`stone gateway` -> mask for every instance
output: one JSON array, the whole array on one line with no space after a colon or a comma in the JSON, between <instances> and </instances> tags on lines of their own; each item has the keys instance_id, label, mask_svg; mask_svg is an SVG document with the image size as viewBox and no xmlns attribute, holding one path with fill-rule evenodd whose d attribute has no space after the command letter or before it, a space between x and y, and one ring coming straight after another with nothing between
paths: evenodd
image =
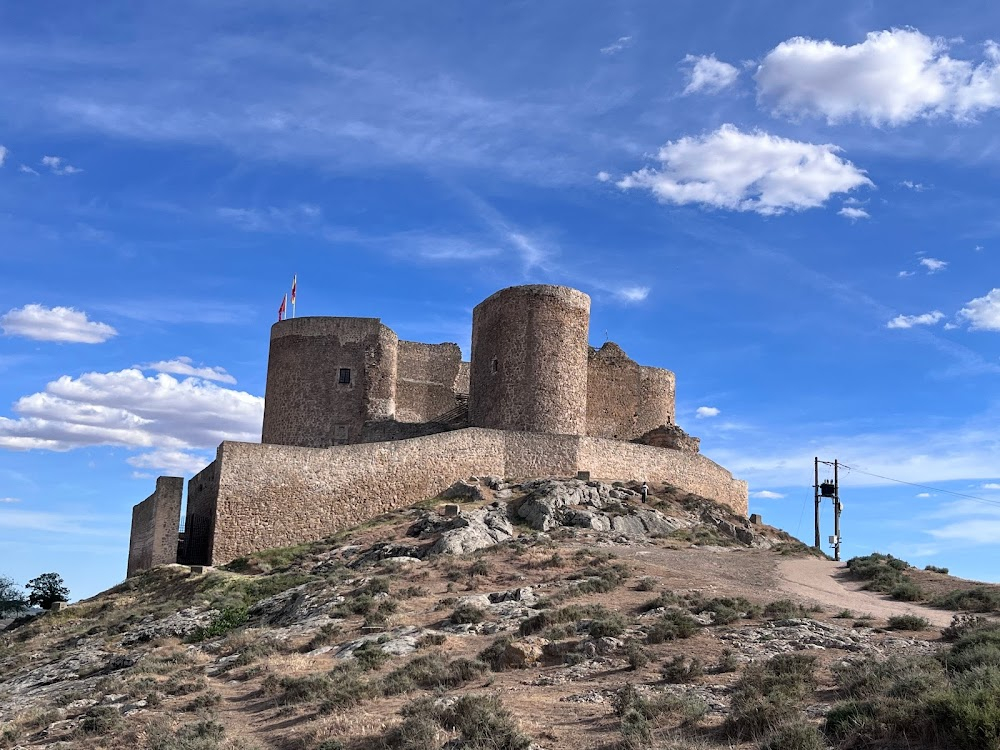
<instances>
[{"instance_id":1,"label":"stone gateway","mask_svg":"<svg viewBox=\"0 0 1000 750\"><path fill-rule=\"evenodd\" d=\"M259 550L319 539L381 514L437 495L460 479L488 475L510 478L591 476L667 483L718 501L745 515L748 510L747 485L699 453L699 443L675 425L675 376L671 371L638 365L611 341L597 350L588 346L590 298L578 290L548 284L511 287L494 294L474 308L471 361L463 363L458 345L405 342L376 318L308 317L282 321L272 326L261 443L222 442L212 463L188 482L184 532L177 543L183 479L161 476L155 493L133 510L128 575L167 562L216 566Z\"/></svg>"}]
</instances>

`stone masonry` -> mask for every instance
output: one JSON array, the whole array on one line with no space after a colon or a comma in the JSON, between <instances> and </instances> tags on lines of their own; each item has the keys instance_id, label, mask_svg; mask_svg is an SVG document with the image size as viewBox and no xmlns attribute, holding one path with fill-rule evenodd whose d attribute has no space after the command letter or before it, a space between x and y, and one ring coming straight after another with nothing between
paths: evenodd
<instances>
[{"instance_id":1,"label":"stone masonry","mask_svg":"<svg viewBox=\"0 0 1000 750\"><path fill-rule=\"evenodd\" d=\"M309 317L281 321L272 327L261 444L224 442L213 462L189 481L183 547L178 556L177 537L183 479L159 478L155 494L134 508L128 574L162 563L220 564L254 551L317 539L384 513L436 495L459 479L486 474L515 479L589 472L594 478L663 481L723 503L740 513L747 513L747 485L698 452L698 441L675 426L675 375L667 370L639 365L611 341L596 350L588 346L590 297L566 286L531 285L503 289L474 308L471 362L463 362L458 345L404 342L377 318Z\"/></svg>"}]
</instances>

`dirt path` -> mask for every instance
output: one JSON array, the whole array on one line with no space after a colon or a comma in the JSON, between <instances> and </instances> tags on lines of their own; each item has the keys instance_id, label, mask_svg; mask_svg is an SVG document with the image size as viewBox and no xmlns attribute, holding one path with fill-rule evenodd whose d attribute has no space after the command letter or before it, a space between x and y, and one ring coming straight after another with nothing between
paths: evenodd
<instances>
[{"instance_id":1,"label":"dirt path","mask_svg":"<svg viewBox=\"0 0 1000 750\"><path fill-rule=\"evenodd\" d=\"M846 565L842 562L835 562L813 558L781 560L778 571L778 585L782 591L795 597L814 601L822 605L838 609L848 609L857 614L868 613L882 619L897 615L910 614L924 617L935 627L944 627L951 623L953 612L892 600L878 593L861 590L861 583L844 579L842 572Z\"/></svg>"}]
</instances>

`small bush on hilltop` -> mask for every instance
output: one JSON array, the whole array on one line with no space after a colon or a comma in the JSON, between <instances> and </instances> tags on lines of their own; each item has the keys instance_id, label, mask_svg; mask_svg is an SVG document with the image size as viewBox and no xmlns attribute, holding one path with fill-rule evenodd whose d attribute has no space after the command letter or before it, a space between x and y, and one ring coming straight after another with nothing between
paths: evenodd
<instances>
[{"instance_id":1,"label":"small bush on hilltop","mask_svg":"<svg viewBox=\"0 0 1000 750\"><path fill-rule=\"evenodd\" d=\"M726 723L727 732L735 738L750 739L770 735L797 717L802 701L814 692L816 687L815 667L816 656L799 653L778 655L765 662L750 665L741 676L734 687L731 702L731 711Z\"/></svg>"},{"instance_id":2,"label":"small bush on hilltop","mask_svg":"<svg viewBox=\"0 0 1000 750\"><path fill-rule=\"evenodd\" d=\"M952 617L951 624L942 630L942 637L948 641L954 641L971 631L988 626L990 622L988 619L981 616L969 614L957 614Z\"/></svg>"},{"instance_id":3,"label":"small bush on hilltop","mask_svg":"<svg viewBox=\"0 0 1000 750\"><path fill-rule=\"evenodd\" d=\"M949 573L949 569L946 567L942 567L931 565L926 565L924 570L928 571L947 575Z\"/></svg>"},{"instance_id":4,"label":"small bush on hilltop","mask_svg":"<svg viewBox=\"0 0 1000 750\"><path fill-rule=\"evenodd\" d=\"M771 620L801 618L807 617L809 612L805 607L789 599L781 599L770 602L763 609L763 615L766 619Z\"/></svg>"},{"instance_id":5,"label":"small bush on hilltop","mask_svg":"<svg viewBox=\"0 0 1000 750\"><path fill-rule=\"evenodd\" d=\"M936 597L931 601L931 606L947 609L982 613L1000 611L1000 589L983 586L973 588L953 591Z\"/></svg>"},{"instance_id":6,"label":"small bush on hilltop","mask_svg":"<svg viewBox=\"0 0 1000 750\"><path fill-rule=\"evenodd\" d=\"M697 632L700 626L688 613L681 610L669 610L647 630L646 641L650 644L657 644L673 640L689 638Z\"/></svg>"},{"instance_id":7,"label":"small bush on hilltop","mask_svg":"<svg viewBox=\"0 0 1000 750\"><path fill-rule=\"evenodd\" d=\"M891 630L919 631L928 629L930 624L926 618L914 615L891 616L887 622L887 628Z\"/></svg>"},{"instance_id":8,"label":"small bush on hilltop","mask_svg":"<svg viewBox=\"0 0 1000 750\"><path fill-rule=\"evenodd\" d=\"M906 601L917 601L926 598L925 592L914 582L907 578L904 572L911 567L907 562L891 555L873 553L866 556L855 557L847 561L847 570L852 577L867 581L865 589L887 593L895 599Z\"/></svg>"}]
</instances>

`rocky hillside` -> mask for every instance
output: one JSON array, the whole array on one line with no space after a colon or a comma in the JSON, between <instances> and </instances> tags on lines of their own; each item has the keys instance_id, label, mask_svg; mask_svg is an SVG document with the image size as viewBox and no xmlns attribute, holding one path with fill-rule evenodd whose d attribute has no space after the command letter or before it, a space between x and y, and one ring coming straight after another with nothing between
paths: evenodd
<instances>
[{"instance_id":1,"label":"rocky hillside","mask_svg":"<svg viewBox=\"0 0 1000 750\"><path fill-rule=\"evenodd\" d=\"M200 574L175 564L148 571L90 600L11 624L0 636L0 747L338 750L351 748L504 750L606 748L1000 748L1000 630L971 614L944 631L931 630L917 607L858 589L875 575L855 565L858 583L834 578L832 602L804 596L782 572L803 564L826 566L785 532L751 523L704 499L658 485L644 505L634 484L542 479L514 484L488 477L458 484L440 497L315 544L267 551ZM838 606L837 591L854 601L871 602L885 618ZM903 570L881 558L871 563Z\"/></svg>"}]
</instances>

